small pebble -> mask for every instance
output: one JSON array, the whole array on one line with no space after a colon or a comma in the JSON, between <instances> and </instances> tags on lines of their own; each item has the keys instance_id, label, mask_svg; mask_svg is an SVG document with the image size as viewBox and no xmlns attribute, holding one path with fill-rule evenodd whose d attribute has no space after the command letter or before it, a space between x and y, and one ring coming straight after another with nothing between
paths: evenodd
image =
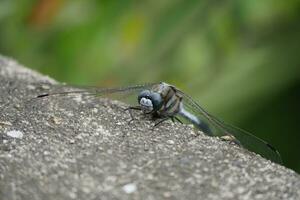
<instances>
[{"instance_id":1,"label":"small pebble","mask_svg":"<svg viewBox=\"0 0 300 200\"><path fill-rule=\"evenodd\" d=\"M137 189L137 187L135 183L130 183L128 184L127 184L122 187L123 191L127 193L128 194L130 194L136 191Z\"/></svg>"},{"instance_id":2,"label":"small pebble","mask_svg":"<svg viewBox=\"0 0 300 200\"><path fill-rule=\"evenodd\" d=\"M8 132L7 131L7 136L14 138L22 139L23 137L23 133L21 131L13 130Z\"/></svg>"},{"instance_id":3,"label":"small pebble","mask_svg":"<svg viewBox=\"0 0 300 200\"><path fill-rule=\"evenodd\" d=\"M12 124L10 122L6 121L0 121L0 127L1 125L6 126L12 126Z\"/></svg>"},{"instance_id":4,"label":"small pebble","mask_svg":"<svg viewBox=\"0 0 300 200\"><path fill-rule=\"evenodd\" d=\"M93 108L92 111L94 113L98 113L98 109L97 108Z\"/></svg>"},{"instance_id":5,"label":"small pebble","mask_svg":"<svg viewBox=\"0 0 300 200\"><path fill-rule=\"evenodd\" d=\"M35 90L37 88L33 85L27 85L27 88L30 90Z\"/></svg>"},{"instance_id":6,"label":"small pebble","mask_svg":"<svg viewBox=\"0 0 300 200\"><path fill-rule=\"evenodd\" d=\"M53 115L50 119L52 123L56 124L57 125L61 124L62 120L62 119L54 116Z\"/></svg>"},{"instance_id":7,"label":"small pebble","mask_svg":"<svg viewBox=\"0 0 300 200\"><path fill-rule=\"evenodd\" d=\"M41 88L45 90L49 90L50 88L50 86L48 85L41 85Z\"/></svg>"},{"instance_id":8,"label":"small pebble","mask_svg":"<svg viewBox=\"0 0 300 200\"><path fill-rule=\"evenodd\" d=\"M172 140L167 140L167 144L172 145L176 143Z\"/></svg>"},{"instance_id":9,"label":"small pebble","mask_svg":"<svg viewBox=\"0 0 300 200\"><path fill-rule=\"evenodd\" d=\"M170 198L171 197L171 193L169 192L164 192L163 195L165 198Z\"/></svg>"}]
</instances>

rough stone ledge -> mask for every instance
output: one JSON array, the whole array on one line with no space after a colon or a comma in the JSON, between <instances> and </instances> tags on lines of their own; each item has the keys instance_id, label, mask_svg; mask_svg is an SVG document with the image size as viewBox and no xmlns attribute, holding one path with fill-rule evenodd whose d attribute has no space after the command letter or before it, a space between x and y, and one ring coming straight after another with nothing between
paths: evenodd
<instances>
[{"instance_id":1,"label":"rough stone ledge","mask_svg":"<svg viewBox=\"0 0 300 200\"><path fill-rule=\"evenodd\" d=\"M28 100L34 96L42 93L47 89L51 88L55 81L21 66L14 61L5 57L0 57L0 199L133 199L263 199L300 199L300 176L293 171L284 167L273 163L243 149L195 131L190 126L178 124L165 123L152 131L153 122L147 119L140 118L129 124L129 114L122 111L126 105L119 102L98 98L70 98L55 97L37 100Z\"/></svg>"}]
</instances>

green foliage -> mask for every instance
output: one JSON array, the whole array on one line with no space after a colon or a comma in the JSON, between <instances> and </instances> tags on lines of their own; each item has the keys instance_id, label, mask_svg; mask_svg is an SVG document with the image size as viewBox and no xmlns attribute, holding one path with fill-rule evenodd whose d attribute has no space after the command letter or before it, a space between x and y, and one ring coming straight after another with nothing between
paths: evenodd
<instances>
[{"instance_id":1,"label":"green foliage","mask_svg":"<svg viewBox=\"0 0 300 200\"><path fill-rule=\"evenodd\" d=\"M0 4L0 53L17 59L26 66L30 66L61 81L79 84L108 86L125 85L146 82L166 81L175 85L190 94L212 113L246 129L263 138L278 148L286 165L300 171L300 161L298 153L300 130L296 122L299 117L299 110L300 34L300 2L296 0L282 1L271 0L203 1L190 0L158 1L135 1L57 0L24 1L2 0Z\"/></svg>"}]
</instances>

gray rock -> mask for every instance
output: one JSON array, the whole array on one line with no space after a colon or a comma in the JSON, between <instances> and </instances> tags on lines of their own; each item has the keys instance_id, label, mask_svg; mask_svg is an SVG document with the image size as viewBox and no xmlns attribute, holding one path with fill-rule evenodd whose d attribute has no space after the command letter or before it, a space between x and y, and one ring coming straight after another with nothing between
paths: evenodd
<instances>
[{"instance_id":1,"label":"gray rock","mask_svg":"<svg viewBox=\"0 0 300 200\"><path fill-rule=\"evenodd\" d=\"M150 199L261 199L300 199L300 176L291 170L271 162L257 155L235 145L204 135L190 126L176 123L167 122L152 130L153 121L141 117L136 113L138 119L130 123L130 115L122 110L127 106L123 103L102 98L79 97L56 97L37 99L31 99L49 89L59 87L55 81L21 66L11 59L0 56L0 199Z\"/></svg>"}]
</instances>

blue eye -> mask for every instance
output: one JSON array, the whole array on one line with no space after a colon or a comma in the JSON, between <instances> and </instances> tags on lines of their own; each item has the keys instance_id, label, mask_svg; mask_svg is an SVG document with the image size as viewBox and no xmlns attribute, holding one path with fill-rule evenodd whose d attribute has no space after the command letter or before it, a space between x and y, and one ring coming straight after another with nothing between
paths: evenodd
<instances>
[{"instance_id":1,"label":"blue eye","mask_svg":"<svg viewBox=\"0 0 300 200\"><path fill-rule=\"evenodd\" d=\"M161 95L158 93L151 93L149 97L150 97L150 99L152 102L153 106L153 110L159 110L161 107L163 103Z\"/></svg>"},{"instance_id":2,"label":"blue eye","mask_svg":"<svg viewBox=\"0 0 300 200\"><path fill-rule=\"evenodd\" d=\"M161 107L163 103L163 101L161 95L159 93L148 91L150 90L143 90L138 96L138 101L140 104L141 99L144 98L151 100L152 106L153 106L153 110L159 110Z\"/></svg>"},{"instance_id":3,"label":"blue eye","mask_svg":"<svg viewBox=\"0 0 300 200\"><path fill-rule=\"evenodd\" d=\"M148 90L143 90L143 92L142 90L138 96L138 102L140 102L141 98L146 97L144 98L149 98L150 94L150 91Z\"/></svg>"}]
</instances>

